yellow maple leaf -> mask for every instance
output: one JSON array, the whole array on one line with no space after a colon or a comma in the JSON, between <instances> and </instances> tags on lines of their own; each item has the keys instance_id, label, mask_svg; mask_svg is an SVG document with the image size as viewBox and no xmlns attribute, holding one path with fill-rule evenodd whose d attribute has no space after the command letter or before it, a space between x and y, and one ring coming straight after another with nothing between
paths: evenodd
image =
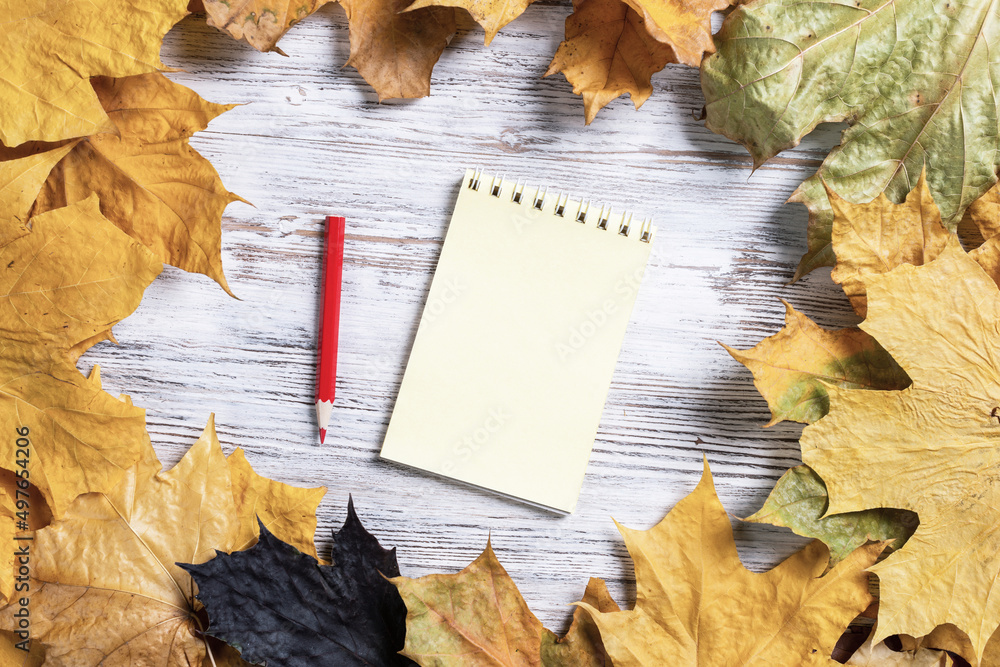
<instances>
[{"instance_id":1,"label":"yellow maple leaf","mask_svg":"<svg viewBox=\"0 0 1000 667\"><path fill-rule=\"evenodd\" d=\"M340 0L349 20L350 40L350 55L346 65L355 67L364 79L375 88L380 101L390 98L415 98L430 95L430 78L433 67L456 31L455 9L449 7L437 6L415 12L408 11L416 6L407 7L409 0Z\"/></svg>"},{"instance_id":2,"label":"yellow maple leaf","mask_svg":"<svg viewBox=\"0 0 1000 667\"><path fill-rule=\"evenodd\" d=\"M70 146L37 145L31 150L46 151L32 158L22 156L24 149L0 150L0 168L21 165L28 160L54 157L65 151L44 181L31 212L34 216L98 194L102 213L122 230L151 249L160 260L183 269L209 276L229 292L221 262L221 217L228 203L244 200L226 190L212 164L188 145L191 134L204 129L212 119L235 106L209 103L194 92L157 72L118 79L99 77L92 80L93 87L117 134L99 134L74 141Z\"/></svg>"},{"instance_id":3,"label":"yellow maple leaf","mask_svg":"<svg viewBox=\"0 0 1000 667\"><path fill-rule=\"evenodd\" d=\"M821 475L829 491L828 515L880 507L905 509L918 513L920 525L906 545L873 568L881 582L879 625L874 642L899 633L923 637L942 624L950 623L968 634L976 658L982 656L987 641L1000 624L1000 598L992 594L1000 572L997 468L1000 457L994 441L1000 432L1000 365L993 355L1000 344L1000 291L983 269L952 239L936 260L923 266L903 265L887 273L865 278L869 313L862 325L899 363L912 379L912 386L901 391L866 391L830 387L830 413L804 430L801 440L803 461Z\"/></svg>"},{"instance_id":4,"label":"yellow maple leaf","mask_svg":"<svg viewBox=\"0 0 1000 667\"><path fill-rule=\"evenodd\" d=\"M762 341L749 350L739 350L723 345L733 358L743 364L753 373L755 385L767 402L773 417L765 426L771 426L783 420L811 423L826 415L829 403L827 387L832 383L842 387L885 389L902 389L909 385L909 378L884 349L869 335L861 330L850 328L833 331L824 330L783 300L786 309L785 326L780 332Z\"/></svg>"},{"instance_id":5,"label":"yellow maple leaf","mask_svg":"<svg viewBox=\"0 0 1000 667\"><path fill-rule=\"evenodd\" d=\"M74 364L88 346L111 336L111 327L135 309L145 288L161 270L161 265L146 248L127 236L100 214L96 195L73 205L34 217L31 231L0 247L0 263L7 268L0 275L0 329L4 334L0 347L0 428L9 433L26 428L33 452L28 465L31 483L38 486L55 515L61 515L77 495L93 491L109 491L120 482L124 470L137 461L142 447L148 444L143 411L102 392L99 384L84 378ZM0 467L16 471L16 443L12 437L0 440Z\"/></svg>"},{"instance_id":6,"label":"yellow maple leaf","mask_svg":"<svg viewBox=\"0 0 1000 667\"><path fill-rule=\"evenodd\" d=\"M0 220L5 221L0 238L0 246L28 232L28 228L22 224L27 222L29 212L51 170L74 146L75 142L70 142L52 149L35 152L26 152L14 159L13 151L0 149L12 157L6 161L0 161Z\"/></svg>"},{"instance_id":7,"label":"yellow maple leaf","mask_svg":"<svg viewBox=\"0 0 1000 667\"><path fill-rule=\"evenodd\" d=\"M561 71L573 86L573 93L583 96L586 124L590 124L599 110L612 100L624 94L629 94L637 110L653 92L650 76L661 70L668 62L677 62L671 48L651 37L645 27L641 15L621 0L574 0L574 12L565 21L565 35L544 77Z\"/></svg>"},{"instance_id":8,"label":"yellow maple leaf","mask_svg":"<svg viewBox=\"0 0 1000 667\"><path fill-rule=\"evenodd\" d=\"M275 45L289 29L324 5L334 0L204 0L202 9L207 13L207 24L228 33L236 40L243 40L259 51L275 51L282 53Z\"/></svg>"},{"instance_id":9,"label":"yellow maple leaf","mask_svg":"<svg viewBox=\"0 0 1000 667\"><path fill-rule=\"evenodd\" d=\"M242 448L237 448L228 458L237 514L240 526L234 544L234 550L242 550L253 546L259 536L258 520L282 541L319 560L314 541L317 520L315 511L326 492L325 486L308 489L292 487L257 474L250 465Z\"/></svg>"},{"instance_id":10,"label":"yellow maple leaf","mask_svg":"<svg viewBox=\"0 0 1000 667\"><path fill-rule=\"evenodd\" d=\"M624 0L643 17L646 29L653 38L672 47L677 62L694 67L698 67L706 53L714 53L715 49L712 37L711 22L711 13L724 9L735 2L728 0Z\"/></svg>"},{"instance_id":11,"label":"yellow maple leaf","mask_svg":"<svg viewBox=\"0 0 1000 667\"><path fill-rule=\"evenodd\" d=\"M187 0L0 0L0 62L4 63L0 79L5 84L0 111L0 143L12 147L28 141L55 141L107 132L115 133L115 127L103 110L91 86L90 76L123 77L166 69L158 57L163 37L186 13Z\"/></svg>"},{"instance_id":12,"label":"yellow maple leaf","mask_svg":"<svg viewBox=\"0 0 1000 667\"><path fill-rule=\"evenodd\" d=\"M901 204L894 203L882 192L871 203L855 204L840 197L827 186L827 193L833 210L832 247L837 261L830 278L842 286L859 316L865 316L867 309L864 281L866 276L886 272L904 263L918 265L931 261L939 255L953 234L944 228L939 211L934 202L926 181L926 172L922 172L917 184Z\"/></svg>"},{"instance_id":13,"label":"yellow maple leaf","mask_svg":"<svg viewBox=\"0 0 1000 667\"><path fill-rule=\"evenodd\" d=\"M868 543L825 574L829 551L817 540L766 573L753 573L743 567L737 552L729 519L717 497L707 460L701 481L692 493L678 503L659 524L644 532L618 525L635 566L637 593L636 607L628 611L605 613L583 602L581 606L591 613L614 667L660 667L664 665L689 665L712 666L837 665L829 657L846 626L871 603L866 568L874 562L886 543Z\"/></svg>"},{"instance_id":14,"label":"yellow maple leaf","mask_svg":"<svg viewBox=\"0 0 1000 667\"><path fill-rule=\"evenodd\" d=\"M85 667L116 664L156 664L201 667L206 652L194 581L177 563L201 563L213 557L216 551L233 551L245 538L240 506L254 505L262 516L281 514L280 507L298 492L311 497L314 491L266 486L264 495L250 489L255 485L233 485L230 462L224 456L211 418L203 434L174 468L163 472L151 446L145 448L141 459L127 470L123 481L110 491L79 496L64 515L33 535L31 575L31 637L45 644L48 662ZM17 604L0 609L0 628L15 630Z\"/></svg>"}]
</instances>

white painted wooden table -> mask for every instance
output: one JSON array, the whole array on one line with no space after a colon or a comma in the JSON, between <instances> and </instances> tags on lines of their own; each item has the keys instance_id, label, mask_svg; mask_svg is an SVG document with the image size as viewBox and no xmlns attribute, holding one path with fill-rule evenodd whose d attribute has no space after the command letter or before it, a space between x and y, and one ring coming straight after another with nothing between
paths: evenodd
<instances>
[{"instance_id":1,"label":"white painted wooden table","mask_svg":"<svg viewBox=\"0 0 1000 667\"><path fill-rule=\"evenodd\" d=\"M708 132L696 117L703 103L697 70L672 65L654 79L655 93L639 113L621 98L585 128L581 103L561 75L540 79L561 38L570 3L537 2L484 49L482 31L467 18L435 70L430 99L381 103L353 68L340 69L348 54L348 27L341 8L331 5L294 28L280 44L288 56L260 54L190 17L168 34L162 60L185 71L170 75L213 101L247 103L217 119L191 142L216 165L227 187L256 205L232 204L223 221L224 264L236 301L207 279L170 268L149 288L138 311L115 329L120 345L102 343L80 360L82 370L100 362L108 391L129 393L145 409L154 445L166 465L173 465L196 438L213 411L226 452L241 445L258 472L295 485L327 485L317 540L323 554L343 520L349 492L365 524L385 545L397 547L401 569L408 576L457 571L477 556L491 533L496 552L535 612L549 628L561 632L590 575L604 577L621 605L633 604L633 566L611 519L647 529L695 486L706 454L725 507L739 517L756 510L781 472L799 461L797 424L760 428L770 417L749 376L715 341L747 348L782 326L782 296L829 328L857 323L843 295L823 270L786 288L805 243L805 207L782 204L798 183L813 172L839 134L828 127L752 175L745 149ZM377 455L465 166L478 166L653 214L660 230L612 384L577 512L567 518L381 461ZM316 328L323 220L328 213L348 217L337 400L326 446L318 445L313 413ZM805 542L786 531L736 522L737 542L745 564L757 571L772 566Z\"/></svg>"}]
</instances>

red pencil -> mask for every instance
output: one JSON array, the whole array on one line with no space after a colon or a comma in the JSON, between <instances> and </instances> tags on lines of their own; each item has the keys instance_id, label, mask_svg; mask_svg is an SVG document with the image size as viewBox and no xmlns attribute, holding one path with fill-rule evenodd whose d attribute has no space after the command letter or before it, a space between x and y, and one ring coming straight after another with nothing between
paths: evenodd
<instances>
[{"instance_id":1,"label":"red pencil","mask_svg":"<svg viewBox=\"0 0 1000 667\"><path fill-rule=\"evenodd\" d=\"M318 343L319 350L318 357L316 400L317 420L321 443L325 442L326 431L329 423L336 391L336 366L337 362L345 230L345 217L328 216L327 221L323 287L323 299L321 304Z\"/></svg>"}]
</instances>

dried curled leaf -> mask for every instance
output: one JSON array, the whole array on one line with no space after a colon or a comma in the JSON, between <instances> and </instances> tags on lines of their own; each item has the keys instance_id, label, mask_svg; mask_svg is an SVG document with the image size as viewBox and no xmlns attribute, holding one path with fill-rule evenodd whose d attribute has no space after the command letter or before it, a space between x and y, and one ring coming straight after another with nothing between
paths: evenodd
<instances>
[{"instance_id":1,"label":"dried curled leaf","mask_svg":"<svg viewBox=\"0 0 1000 667\"><path fill-rule=\"evenodd\" d=\"M726 20L716 37L718 52L706 59L701 68L708 128L742 143L750 152L755 166L797 143L820 123L848 121L841 144L830 152L816 175L802 184L792 199L806 204L811 211L810 252L800 267L800 274L832 260L822 240L833 218L823 181L847 201L864 204L883 192L892 201L900 203L915 186L922 169L926 167L928 185L948 230L952 232L968 206L995 185L1000 164L1000 111L995 82L1000 76L1000 65L992 55L1000 45L1000 27L992 2L955 3L950 0L860 0L850 3L766 0L740 5Z\"/></svg>"},{"instance_id":2,"label":"dried curled leaf","mask_svg":"<svg viewBox=\"0 0 1000 667\"><path fill-rule=\"evenodd\" d=\"M874 563L885 543L872 543L860 548L826 574L829 551L817 540L766 573L753 573L741 566L729 519L717 497L706 460L702 481L691 494L677 504L659 524L645 532L619 526L636 569L637 599L633 610L605 613L584 602L580 605L592 615L614 667L659 667L663 665L752 666L837 664L829 659L837 640L852 619L871 602L865 568Z\"/></svg>"},{"instance_id":3,"label":"dried curled leaf","mask_svg":"<svg viewBox=\"0 0 1000 667\"><path fill-rule=\"evenodd\" d=\"M798 535L821 540L830 550L831 564L836 564L870 540L889 541L893 550L901 548L913 533L919 523L914 513L886 508L878 508L845 514L827 515L828 495L823 481L808 466L800 465L786 471L769 495L761 509L744 520L755 523L762 523L789 528Z\"/></svg>"},{"instance_id":4,"label":"dried curled leaf","mask_svg":"<svg viewBox=\"0 0 1000 667\"><path fill-rule=\"evenodd\" d=\"M430 95L430 80L433 67L456 31L455 9L444 6L436 6L413 12L417 5L407 6L410 0L340 0L348 18L350 31L350 55L346 65L355 67L364 79L375 88L380 101L391 98L418 98Z\"/></svg>"},{"instance_id":5,"label":"dried curled leaf","mask_svg":"<svg viewBox=\"0 0 1000 667\"><path fill-rule=\"evenodd\" d=\"M236 40L243 40L259 51L281 51L275 46L288 30L301 21L332 0L240 0L236 2L229 0L203 0L203 9L207 14L207 24L229 34Z\"/></svg>"},{"instance_id":6,"label":"dried curled leaf","mask_svg":"<svg viewBox=\"0 0 1000 667\"><path fill-rule=\"evenodd\" d=\"M879 625L874 642L899 633L920 637L949 622L969 635L976 659L982 656L986 643L1000 624L1000 602L992 592L1000 572L997 461L996 436L1000 423L992 416L1000 402L1000 371L992 353L1000 344L1000 292L987 273L952 240L936 260L922 266L902 265L888 273L866 277L869 316L861 326L881 343L912 379L912 385L903 391L864 391L831 387L829 415L804 430L801 441L804 462L822 477L830 494L829 515L881 507L902 508L919 514L921 524L907 544L873 569L881 583Z\"/></svg>"},{"instance_id":7,"label":"dried curled leaf","mask_svg":"<svg viewBox=\"0 0 1000 667\"><path fill-rule=\"evenodd\" d=\"M124 77L166 69L158 57L163 36L186 15L187 0L7 0L0 0L0 62L4 63L0 79L4 84L4 98L0 108L0 143L11 148L28 141L54 141L115 131L115 127L102 108L90 82L92 76Z\"/></svg>"},{"instance_id":8,"label":"dried curled leaf","mask_svg":"<svg viewBox=\"0 0 1000 667\"><path fill-rule=\"evenodd\" d=\"M95 78L92 86L118 134L99 134L77 141L51 171L31 212L35 215L85 199L93 193L99 194L102 213L124 231L151 249L164 263L209 276L229 292L223 272L221 254L221 217L228 203L242 199L226 190L213 166L190 146L188 140L195 132L205 129L211 120L236 105L211 104L186 87L173 83L159 72L120 79ZM0 147L0 160L12 155Z\"/></svg>"},{"instance_id":9,"label":"dried curled leaf","mask_svg":"<svg viewBox=\"0 0 1000 667\"><path fill-rule=\"evenodd\" d=\"M755 385L767 402L773 416L767 427L784 420L812 423L827 413L829 404L828 387L832 385L857 388L882 389L902 389L909 385L909 378L893 359L871 336L857 329L825 330L797 311L788 302L783 302L786 308L785 327L778 333L762 341L750 350L738 350L722 345L730 354L753 373Z\"/></svg>"},{"instance_id":10,"label":"dried curled leaf","mask_svg":"<svg viewBox=\"0 0 1000 667\"><path fill-rule=\"evenodd\" d=\"M565 20L565 39L560 45L545 75L562 72L573 87L573 93L583 96L586 123L590 124L600 109L619 96L629 94L637 110L653 92L650 78L668 63L677 61L671 47L654 39L646 29L641 15L621 0L574 0L574 13Z\"/></svg>"}]
</instances>

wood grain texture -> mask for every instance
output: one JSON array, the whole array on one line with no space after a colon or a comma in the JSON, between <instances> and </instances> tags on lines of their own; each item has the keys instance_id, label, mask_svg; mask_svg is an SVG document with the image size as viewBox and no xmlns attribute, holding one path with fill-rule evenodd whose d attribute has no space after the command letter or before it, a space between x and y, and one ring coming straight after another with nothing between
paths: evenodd
<instances>
[{"instance_id":1,"label":"wood grain texture","mask_svg":"<svg viewBox=\"0 0 1000 667\"><path fill-rule=\"evenodd\" d=\"M197 437L212 411L226 451L241 446L258 472L294 484L330 487L320 510L319 551L325 553L344 517L349 492L364 523L386 545L397 546L402 572L409 576L456 571L474 559L491 535L496 553L544 624L561 632L591 576L605 577L618 603L630 607L635 593L631 563L610 517L636 529L652 526L698 482L703 454L710 460L722 502L733 515L747 516L758 508L783 470L799 462L796 424L762 429L770 414L745 371L715 341L746 348L782 327L782 296L827 328L857 323L846 298L823 271L786 288L805 243L805 208L782 203L837 140L836 128L824 128L752 175L745 149L705 130L696 117L703 104L697 70L672 65L652 80L656 91L639 113L626 98L615 101L585 128L581 101L561 76L540 79L561 39L569 3L535 3L484 49L481 30L466 17L435 71L430 98L382 103L346 62L349 46L344 12L332 4L293 29L279 45L289 56L257 53L190 16L167 36L162 60L184 71L169 75L212 101L247 103L221 117L191 142L217 166L227 187L256 205L233 204L224 219L224 264L237 301L203 277L169 269L151 286L137 312L115 329L120 344L100 343L80 361L83 370L99 362L108 391L129 393L146 410L155 447L166 464L174 464ZM659 233L614 377L577 512L566 518L377 459L461 176L465 166L477 166L654 215ZM347 216L338 394L326 446L319 447L313 413L318 292L324 216ZM787 531L735 522L743 562L753 569L768 569L805 542Z\"/></svg>"}]
</instances>

